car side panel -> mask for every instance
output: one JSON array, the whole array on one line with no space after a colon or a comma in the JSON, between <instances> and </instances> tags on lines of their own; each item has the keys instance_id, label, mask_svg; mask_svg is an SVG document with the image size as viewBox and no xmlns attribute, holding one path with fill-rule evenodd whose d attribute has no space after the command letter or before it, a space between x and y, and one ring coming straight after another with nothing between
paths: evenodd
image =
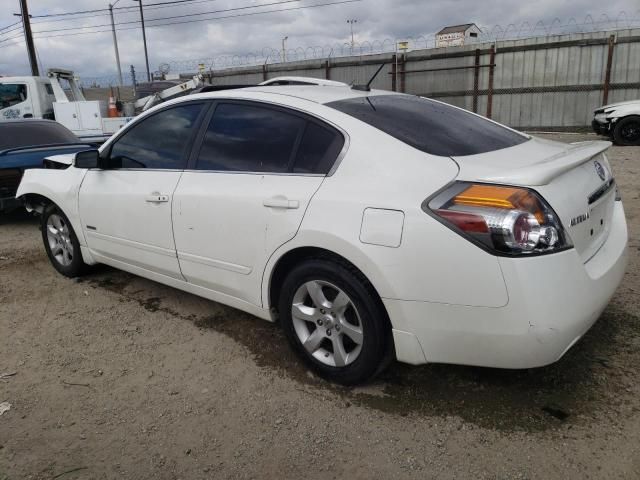
<instances>
[{"instance_id":1,"label":"car side panel","mask_svg":"<svg viewBox=\"0 0 640 480\"><path fill-rule=\"evenodd\" d=\"M369 127L349 129L351 144L349 151L334 175L327 178L311 202L297 236L270 259L263 282L263 300L268 306L270 274L280 257L294 248L311 246L327 249L347 259L362 271L383 298L477 306L498 307L508 303L508 295L498 260L441 224L421 209L422 201L455 179L458 172L457 165L449 158L430 156ZM364 212L370 208L398 211L404 214L400 245L383 246L364 243L360 235Z\"/></svg>"}]
</instances>

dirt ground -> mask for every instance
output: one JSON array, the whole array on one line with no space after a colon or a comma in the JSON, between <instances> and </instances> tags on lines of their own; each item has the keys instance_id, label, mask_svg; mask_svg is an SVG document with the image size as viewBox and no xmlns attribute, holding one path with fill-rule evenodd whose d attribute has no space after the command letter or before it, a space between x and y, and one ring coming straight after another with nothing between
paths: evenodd
<instances>
[{"instance_id":1,"label":"dirt ground","mask_svg":"<svg viewBox=\"0 0 640 480\"><path fill-rule=\"evenodd\" d=\"M440 365L413 367L395 364L371 385L349 389L328 384L309 373L291 352L277 326L229 308L105 267L75 281L59 276L47 262L36 221L25 215L11 215L0 220L0 402L10 402L11 409L0 415L0 479L221 479L225 478L392 479L537 479L640 478L640 147L611 149L611 162L623 195L630 230L629 265L625 280L598 323L558 364L525 372ZM596 137L564 135L553 138L571 142Z\"/></svg>"}]
</instances>

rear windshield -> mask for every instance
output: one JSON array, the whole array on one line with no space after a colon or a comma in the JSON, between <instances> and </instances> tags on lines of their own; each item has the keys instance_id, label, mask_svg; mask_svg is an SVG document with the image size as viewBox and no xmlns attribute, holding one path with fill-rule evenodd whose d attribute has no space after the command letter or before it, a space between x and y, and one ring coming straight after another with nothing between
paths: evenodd
<instances>
[{"instance_id":1,"label":"rear windshield","mask_svg":"<svg viewBox=\"0 0 640 480\"><path fill-rule=\"evenodd\" d=\"M441 156L462 156L484 153L518 145L529 139L525 136L466 111L421 97L404 95L373 95L375 96L360 97L328 103L328 106L354 117L390 135L403 142L429 154Z\"/></svg>"},{"instance_id":2,"label":"rear windshield","mask_svg":"<svg viewBox=\"0 0 640 480\"><path fill-rule=\"evenodd\" d=\"M8 149L26 147L38 145L79 143L79 140L73 133L63 126L54 122L26 122L21 121L17 122L0 122L0 151Z\"/></svg>"}]
</instances>

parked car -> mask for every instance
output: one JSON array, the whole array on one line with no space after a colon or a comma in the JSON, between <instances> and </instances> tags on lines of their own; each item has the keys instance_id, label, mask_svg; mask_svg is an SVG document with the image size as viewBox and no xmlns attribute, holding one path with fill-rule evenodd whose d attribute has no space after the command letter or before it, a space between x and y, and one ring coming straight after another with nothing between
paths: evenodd
<instances>
[{"instance_id":1,"label":"parked car","mask_svg":"<svg viewBox=\"0 0 640 480\"><path fill-rule=\"evenodd\" d=\"M636 146L640 145L640 100L630 101L607 105L599 108L594 111L594 118L592 122L593 129L597 134L609 136L615 144L626 146Z\"/></svg>"},{"instance_id":2,"label":"parked car","mask_svg":"<svg viewBox=\"0 0 640 480\"><path fill-rule=\"evenodd\" d=\"M448 104L414 96L344 87L283 86L276 89L261 87L205 93L167 102L138 117L98 149L50 159L72 167L61 170L29 170L17 191L29 209L41 212L43 245L54 267L64 276L78 276L88 264L103 263L236 308L268 320L279 320L293 348L323 377L347 384L365 381L382 369L391 357L410 364L437 362L517 369L543 366L558 360L596 321L624 276L628 227L606 152L611 143L601 141L566 144L537 139Z\"/></svg>"},{"instance_id":3,"label":"parked car","mask_svg":"<svg viewBox=\"0 0 640 480\"><path fill-rule=\"evenodd\" d=\"M43 167L43 159L50 155L69 153L95 148L94 144L82 143L76 136L63 126L51 120L33 119L21 119L0 122L0 212L6 212L14 209L22 205L15 197L16 192L24 171L30 168Z\"/></svg>"}]
</instances>

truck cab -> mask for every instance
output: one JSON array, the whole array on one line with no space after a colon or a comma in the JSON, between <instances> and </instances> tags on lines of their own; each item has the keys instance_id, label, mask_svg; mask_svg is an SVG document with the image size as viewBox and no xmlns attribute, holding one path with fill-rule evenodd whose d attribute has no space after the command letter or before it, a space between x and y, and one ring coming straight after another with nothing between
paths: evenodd
<instances>
[{"instance_id":1,"label":"truck cab","mask_svg":"<svg viewBox=\"0 0 640 480\"><path fill-rule=\"evenodd\" d=\"M52 86L49 78L42 77L22 76L16 77L0 77L0 121L27 118L36 118L53 119L54 115L53 104L56 100Z\"/></svg>"}]
</instances>

